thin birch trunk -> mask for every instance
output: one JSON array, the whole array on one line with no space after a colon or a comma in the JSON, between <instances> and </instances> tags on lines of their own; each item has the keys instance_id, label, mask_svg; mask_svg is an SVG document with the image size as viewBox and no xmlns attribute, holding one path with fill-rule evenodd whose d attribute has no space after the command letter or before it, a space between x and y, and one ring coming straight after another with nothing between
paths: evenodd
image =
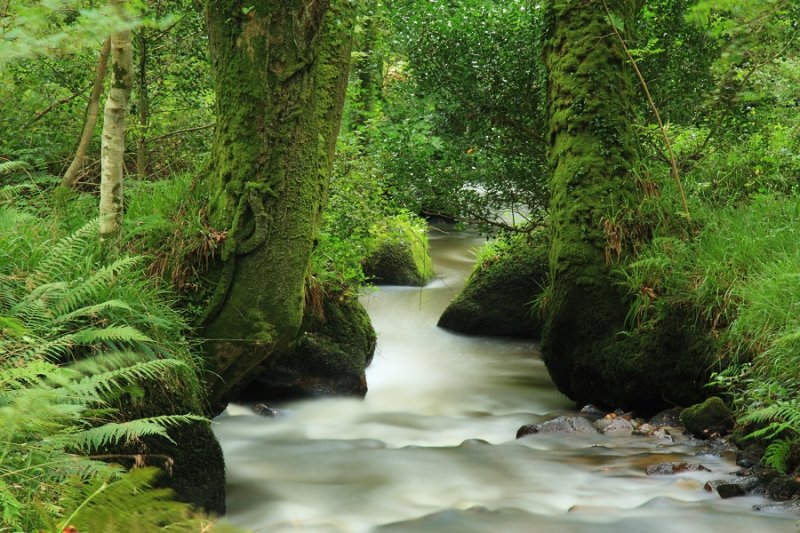
<instances>
[{"instance_id":1,"label":"thin birch trunk","mask_svg":"<svg viewBox=\"0 0 800 533\"><path fill-rule=\"evenodd\" d=\"M123 30L111 36L111 53L112 83L105 106L101 153L100 218L100 239L106 249L115 248L121 234L122 216L123 180L126 122L126 117L128 110L128 103L132 87L133 56L132 49L131 30ZM109 0L109 4L114 7L123 7L127 0Z\"/></svg>"},{"instance_id":2,"label":"thin birch trunk","mask_svg":"<svg viewBox=\"0 0 800 533\"><path fill-rule=\"evenodd\" d=\"M87 107L84 125L80 140L74 157L62 180L62 185L68 187L72 187L76 184L80 170L82 170L86 154L96 126L98 114L100 97L101 97L111 43L110 39L106 39L103 43L96 68L96 73L94 82Z\"/></svg>"}]
</instances>

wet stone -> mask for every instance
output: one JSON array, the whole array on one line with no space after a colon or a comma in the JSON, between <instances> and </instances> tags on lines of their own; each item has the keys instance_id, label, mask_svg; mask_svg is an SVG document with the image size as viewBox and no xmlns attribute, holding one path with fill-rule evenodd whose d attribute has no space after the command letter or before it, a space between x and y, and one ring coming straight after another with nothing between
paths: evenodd
<instances>
[{"instance_id":1,"label":"wet stone","mask_svg":"<svg viewBox=\"0 0 800 533\"><path fill-rule=\"evenodd\" d=\"M784 512L788 513L792 512L796 513L800 513L800 500L795 500L791 501L771 503L767 504L754 505L752 510L759 511Z\"/></svg>"},{"instance_id":2,"label":"wet stone","mask_svg":"<svg viewBox=\"0 0 800 533\"><path fill-rule=\"evenodd\" d=\"M268 418L276 418L281 416L280 412L268 406L262 402L258 402L252 405L252 410L260 416Z\"/></svg>"},{"instance_id":3,"label":"wet stone","mask_svg":"<svg viewBox=\"0 0 800 533\"><path fill-rule=\"evenodd\" d=\"M593 404L587 404L580 410L580 414L585 417L593 421L596 421L606 416L606 412Z\"/></svg>"},{"instance_id":4,"label":"wet stone","mask_svg":"<svg viewBox=\"0 0 800 533\"><path fill-rule=\"evenodd\" d=\"M713 480L706 483L704 489L710 492L716 491L721 498L725 499L755 492L759 485L759 479L753 475L732 480Z\"/></svg>"},{"instance_id":5,"label":"wet stone","mask_svg":"<svg viewBox=\"0 0 800 533\"><path fill-rule=\"evenodd\" d=\"M674 475L679 473L704 471L711 472L710 469L701 464L678 462L663 462L646 467L646 475Z\"/></svg>"},{"instance_id":6,"label":"wet stone","mask_svg":"<svg viewBox=\"0 0 800 533\"><path fill-rule=\"evenodd\" d=\"M648 422L650 425L658 427L668 426L673 427L681 426L680 415L683 408L677 407L663 411L653 416Z\"/></svg>"},{"instance_id":7,"label":"wet stone","mask_svg":"<svg viewBox=\"0 0 800 533\"><path fill-rule=\"evenodd\" d=\"M547 421L541 424L530 425L522 426L517 433L517 439L530 434L539 433L560 434L581 433L586 434L597 433L597 430L590 420L581 416L575 417L560 416L552 420Z\"/></svg>"},{"instance_id":8,"label":"wet stone","mask_svg":"<svg viewBox=\"0 0 800 533\"><path fill-rule=\"evenodd\" d=\"M632 423L623 418L616 418L612 420L604 419L596 421L596 425L600 431L604 434L615 436L629 436L633 434L634 429Z\"/></svg>"}]
</instances>

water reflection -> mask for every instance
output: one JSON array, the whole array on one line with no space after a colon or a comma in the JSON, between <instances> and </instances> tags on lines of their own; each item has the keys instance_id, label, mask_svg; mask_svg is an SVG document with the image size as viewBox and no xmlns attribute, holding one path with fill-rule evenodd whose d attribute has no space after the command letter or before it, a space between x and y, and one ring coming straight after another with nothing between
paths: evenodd
<instances>
[{"instance_id":1,"label":"water reflection","mask_svg":"<svg viewBox=\"0 0 800 533\"><path fill-rule=\"evenodd\" d=\"M258 417L242 406L231 406L214 427L223 446L228 467L229 521L257 531L352 532L580 532L793 531L796 517L754 513L749 507L761 500L754 498L723 500L701 489L707 479L723 477L735 468L730 457L696 456L697 447L637 437L614 438L597 435L566 438L540 435L514 440L519 425L537 422L572 406L554 390L531 342L457 336L434 327L440 313L462 285L473 259L469 251L483 242L472 234L434 232L431 238L438 279L425 288L384 288L363 298L379 336L378 350L368 376L370 391L365 400L335 399L293 402L277 406L285 415L275 420ZM666 477L644 476L646 466L665 460L700 461L714 472L696 472Z\"/></svg>"}]
</instances>

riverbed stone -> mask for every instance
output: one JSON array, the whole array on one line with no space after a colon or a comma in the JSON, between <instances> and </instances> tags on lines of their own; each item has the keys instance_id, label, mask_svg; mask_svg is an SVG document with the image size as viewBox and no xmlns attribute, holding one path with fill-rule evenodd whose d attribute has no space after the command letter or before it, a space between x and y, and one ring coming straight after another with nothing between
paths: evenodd
<instances>
[{"instance_id":1,"label":"riverbed stone","mask_svg":"<svg viewBox=\"0 0 800 533\"><path fill-rule=\"evenodd\" d=\"M548 261L548 239L542 230L529 235L521 234L507 237L492 246L491 252L481 255L463 290L449 305L439 319L438 326L456 332L468 334L539 338L543 322L540 315L532 310L532 303L545 287L549 270Z\"/></svg>"},{"instance_id":2,"label":"riverbed stone","mask_svg":"<svg viewBox=\"0 0 800 533\"><path fill-rule=\"evenodd\" d=\"M586 434L596 434L599 432L591 421L581 416L560 416L556 418L539 424L521 426L517 433L517 439L527 435L539 433L558 434L569 434L573 433Z\"/></svg>"},{"instance_id":3,"label":"riverbed stone","mask_svg":"<svg viewBox=\"0 0 800 533\"><path fill-rule=\"evenodd\" d=\"M785 501L800 498L800 481L786 476L778 476L771 480L765 487L766 495L771 499L777 501Z\"/></svg>"},{"instance_id":4,"label":"riverbed stone","mask_svg":"<svg viewBox=\"0 0 800 533\"><path fill-rule=\"evenodd\" d=\"M666 426L673 427L681 426L680 414L683 410L683 407L674 407L662 411L651 417L648 422L650 425L658 427Z\"/></svg>"},{"instance_id":5,"label":"riverbed stone","mask_svg":"<svg viewBox=\"0 0 800 533\"><path fill-rule=\"evenodd\" d=\"M759 478L753 475L736 477L732 479L714 480L709 481L705 484L704 489L710 492L717 492L721 498L725 499L755 492L760 489L762 484Z\"/></svg>"},{"instance_id":6,"label":"riverbed stone","mask_svg":"<svg viewBox=\"0 0 800 533\"><path fill-rule=\"evenodd\" d=\"M354 396L363 397L367 391L365 369L372 359L376 344L376 335L365 309L355 297L330 295L321 295L321 301L306 308L306 331L294 349L268 359L256 372L256 376L246 388L240 392L238 400L248 402L266 402L277 399L325 396Z\"/></svg>"},{"instance_id":7,"label":"riverbed stone","mask_svg":"<svg viewBox=\"0 0 800 533\"><path fill-rule=\"evenodd\" d=\"M711 472L711 470L702 464L682 462L663 462L646 467L646 475L674 475L679 473L692 472L698 472L702 471Z\"/></svg>"},{"instance_id":8,"label":"riverbed stone","mask_svg":"<svg viewBox=\"0 0 800 533\"><path fill-rule=\"evenodd\" d=\"M688 431L698 438L707 438L714 434L726 434L734 427L734 418L732 412L719 397L712 397L699 404L694 405L682 411L680 418L686 429Z\"/></svg>"},{"instance_id":9,"label":"riverbed stone","mask_svg":"<svg viewBox=\"0 0 800 533\"><path fill-rule=\"evenodd\" d=\"M604 434L615 436L629 436L633 434L634 430L632 423L624 418L618 417L617 418L611 419L604 418L595 422L595 424L600 431Z\"/></svg>"}]
</instances>

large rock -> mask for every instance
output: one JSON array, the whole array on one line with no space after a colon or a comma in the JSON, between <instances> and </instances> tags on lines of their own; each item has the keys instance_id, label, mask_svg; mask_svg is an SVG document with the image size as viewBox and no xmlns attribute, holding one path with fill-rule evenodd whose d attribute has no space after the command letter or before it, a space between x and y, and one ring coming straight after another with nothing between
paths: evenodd
<instances>
[{"instance_id":1,"label":"large rock","mask_svg":"<svg viewBox=\"0 0 800 533\"><path fill-rule=\"evenodd\" d=\"M419 228L406 216L398 216L387 220L373 228L376 242L370 254L364 261L364 274L378 285L396 285L423 286L434 276L432 261L429 255L427 234Z\"/></svg>"},{"instance_id":2,"label":"large rock","mask_svg":"<svg viewBox=\"0 0 800 533\"><path fill-rule=\"evenodd\" d=\"M680 418L687 430L697 437L706 438L715 433L720 434L725 434L731 431L734 425L734 417L732 412L719 397L711 397L700 403L687 408L681 412Z\"/></svg>"},{"instance_id":3,"label":"large rock","mask_svg":"<svg viewBox=\"0 0 800 533\"><path fill-rule=\"evenodd\" d=\"M257 377L238 395L241 401L265 401L283 398L342 395L364 396L367 391L365 368L371 362L376 343L376 335L365 310L356 298L349 297L324 296L315 310L313 305L307 306L307 331L293 350L269 359L259 368Z\"/></svg>"},{"instance_id":4,"label":"large rock","mask_svg":"<svg viewBox=\"0 0 800 533\"><path fill-rule=\"evenodd\" d=\"M591 421L581 416L560 416L540 424L528 425L520 427L515 438L521 438L527 435L539 433L558 434L570 434L574 433L583 434L596 434L599 432Z\"/></svg>"},{"instance_id":5,"label":"large rock","mask_svg":"<svg viewBox=\"0 0 800 533\"><path fill-rule=\"evenodd\" d=\"M672 405L690 405L703 400L707 395L706 385L710 371L714 368L715 341L712 335L694 320L691 314L674 309L663 317L631 330L619 333L611 338L592 343L585 339L586 351L578 354L568 351L559 353L552 349L543 352L543 359L554 382L560 391L580 405L592 403L611 408L632 409L643 415L650 415ZM586 329L576 323L568 335L574 338L586 335ZM570 339L561 339L568 344Z\"/></svg>"},{"instance_id":6,"label":"large rock","mask_svg":"<svg viewBox=\"0 0 800 533\"><path fill-rule=\"evenodd\" d=\"M171 441L159 436L150 436L137 439L132 442L108 446L98 453L108 456L109 460L130 468L141 462L147 465L161 468L164 472L156 481L155 486L171 488L177 500L191 504L198 508L217 515L224 515L226 510L225 489L225 465L222 449L208 422L194 421L170 427L167 431ZM160 383L146 382L144 386L145 393L142 400L122 406L123 416L127 419L173 414L202 413L201 405L190 385L164 380Z\"/></svg>"},{"instance_id":7,"label":"large rock","mask_svg":"<svg viewBox=\"0 0 800 533\"><path fill-rule=\"evenodd\" d=\"M450 304L439 319L438 326L453 331L469 334L526 337L535 338L541 334L542 322L540 316L532 311L532 303L546 284L548 269L548 244L544 232L535 232L529 237L522 234L511 237L494 245L493 253L482 258L476 266L463 290Z\"/></svg>"}]
</instances>

